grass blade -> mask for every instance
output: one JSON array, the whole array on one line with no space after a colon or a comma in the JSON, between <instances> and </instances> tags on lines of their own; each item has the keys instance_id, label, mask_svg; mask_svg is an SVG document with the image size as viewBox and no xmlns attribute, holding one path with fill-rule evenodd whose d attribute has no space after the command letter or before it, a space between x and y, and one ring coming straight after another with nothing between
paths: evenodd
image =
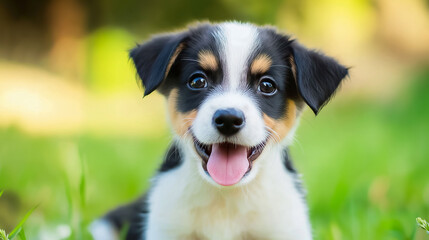
<instances>
[{"instance_id":1,"label":"grass blade","mask_svg":"<svg viewBox=\"0 0 429 240\"><path fill-rule=\"evenodd\" d=\"M26 234L25 236L24 228L22 228L18 235L19 236L21 240L26 240Z\"/></svg>"},{"instance_id":2,"label":"grass blade","mask_svg":"<svg viewBox=\"0 0 429 240\"><path fill-rule=\"evenodd\" d=\"M8 237L8 236L5 231L5 230L0 229L0 240L9 240Z\"/></svg>"},{"instance_id":3,"label":"grass blade","mask_svg":"<svg viewBox=\"0 0 429 240\"><path fill-rule=\"evenodd\" d=\"M5 190L1 190L0 193L0 197L1 197L4 191Z\"/></svg>"},{"instance_id":4,"label":"grass blade","mask_svg":"<svg viewBox=\"0 0 429 240\"><path fill-rule=\"evenodd\" d=\"M86 201L86 181L85 166L85 162L83 157L81 157L81 176L79 188L80 196L80 200L82 211L85 207Z\"/></svg>"},{"instance_id":5,"label":"grass blade","mask_svg":"<svg viewBox=\"0 0 429 240\"><path fill-rule=\"evenodd\" d=\"M17 234L18 235L21 231L22 229L20 226L19 228L15 228L13 231L13 235L12 232L9 236L10 240L13 240Z\"/></svg>"},{"instance_id":6,"label":"grass blade","mask_svg":"<svg viewBox=\"0 0 429 240\"><path fill-rule=\"evenodd\" d=\"M28 211L24 217L19 223L11 232L9 236L10 239L13 239L21 230L23 225L26 221L28 218L32 213L38 206L39 205L36 205Z\"/></svg>"},{"instance_id":7,"label":"grass blade","mask_svg":"<svg viewBox=\"0 0 429 240\"><path fill-rule=\"evenodd\" d=\"M425 230L426 230L426 231L429 235L429 223L425 220L419 217L416 220L417 223L419 227L420 227Z\"/></svg>"}]
</instances>

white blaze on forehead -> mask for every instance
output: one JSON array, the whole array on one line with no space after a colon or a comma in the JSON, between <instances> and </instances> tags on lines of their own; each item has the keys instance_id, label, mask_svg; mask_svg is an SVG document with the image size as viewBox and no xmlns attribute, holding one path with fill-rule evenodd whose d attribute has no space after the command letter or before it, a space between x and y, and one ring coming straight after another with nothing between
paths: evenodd
<instances>
[{"instance_id":1,"label":"white blaze on forehead","mask_svg":"<svg viewBox=\"0 0 429 240\"><path fill-rule=\"evenodd\" d=\"M223 62L225 70L225 79L229 88L233 89L237 88L242 80L244 80L247 75L248 61L250 56L257 45L256 41L258 33L256 27L250 24L247 24L235 22L228 22L220 25L222 38L220 43L223 48Z\"/></svg>"}]
</instances>

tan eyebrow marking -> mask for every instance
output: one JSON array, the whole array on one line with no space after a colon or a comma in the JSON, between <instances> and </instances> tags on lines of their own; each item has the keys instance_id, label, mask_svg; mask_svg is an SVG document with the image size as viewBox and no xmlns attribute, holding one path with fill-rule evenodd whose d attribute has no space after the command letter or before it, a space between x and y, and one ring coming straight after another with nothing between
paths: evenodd
<instances>
[{"instance_id":1,"label":"tan eyebrow marking","mask_svg":"<svg viewBox=\"0 0 429 240\"><path fill-rule=\"evenodd\" d=\"M268 71L272 64L272 61L270 57L266 54L260 54L254 59L251 65L250 70L252 74L260 74L264 73Z\"/></svg>"},{"instance_id":2,"label":"tan eyebrow marking","mask_svg":"<svg viewBox=\"0 0 429 240\"><path fill-rule=\"evenodd\" d=\"M203 69L208 70L216 71L218 68L218 63L216 58L214 54L210 51L206 50L203 50L199 52L198 57L198 61L200 65Z\"/></svg>"}]
</instances>

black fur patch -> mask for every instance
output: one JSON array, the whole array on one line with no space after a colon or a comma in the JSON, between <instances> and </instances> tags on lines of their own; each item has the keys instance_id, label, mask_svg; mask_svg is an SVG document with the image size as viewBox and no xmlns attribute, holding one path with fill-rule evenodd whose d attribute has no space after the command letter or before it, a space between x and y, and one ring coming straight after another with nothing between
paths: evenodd
<instances>
[{"instance_id":1,"label":"black fur patch","mask_svg":"<svg viewBox=\"0 0 429 240\"><path fill-rule=\"evenodd\" d=\"M300 94L307 104L316 115L320 110L329 100L332 96L342 80L342 79L346 77L348 73L348 69L338 63L333 59L313 50L309 50L302 46L296 42L292 42L291 46L296 67L296 75L297 86Z\"/></svg>"},{"instance_id":2,"label":"black fur patch","mask_svg":"<svg viewBox=\"0 0 429 240\"><path fill-rule=\"evenodd\" d=\"M289 150L286 146L283 151L283 158L284 158L283 162L286 170L292 174L293 175L295 187L298 192L305 198L306 194L306 191L302 184L300 177L297 171L292 162L291 158L290 157Z\"/></svg>"},{"instance_id":3,"label":"black fur patch","mask_svg":"<svg viewBox=\"0 0 429 240\"><path fill-rule=\"evenodd\" d=\"M248 76L248 83L249 89L257 100L260 107L266 115L274 119L282 119L287 111L286 100L288 98L294 99L296 95L296 89L293 88L293 84L294 80L290 64L287 58L291 53L288 47L290 43L289 37L285 35L281 35L272 29L262 28L258 28L259 34L259 40L258 48L256 48L249 59L248 64L249 66L253 62L254 58L261 54L265 54L269 56L272 62L270 69L262 75L261 74L255 75L251 74L249 69ZM260 80L262 76L270 76L275 82L277 86L277 93L272 96L267 96L257 91Z\"/></svg>"},{"instance_id":4,"label":"black fur patch","mask_svg":"<svg viewBox=\"0 0 429 240\"><path fill-rule=\"evenodd\" d=\"M284 165L286 169L287 170L292 173L297 174L297 172L290 158L289 153L289 149L287 148L285 148L283 152L284 161Z\"/></svg>"},{"instance_id":5,"label":"black fur patch","mask_svg":"<svg viewBox=\"0 0 429 240\"><path fill-rule=\"evenodd\" d=\"M148 213L147 198L147 194L146 194L133 202L119 207L105 215L104 218L114 225L119 234L124 228L128 228L126 236L126 240L144 240L144 234L146 224L146 220Z\"/></svg>"},{"instance_id":6,"label":"black fur patch","mask_svg":"<svg viewBox=\"0 0 429 240\"><path fill-rule=\"evenodd\" d=\"M174 142L169 148L164 158L164 160L159 170L159 172L165 172L170 170L176 168L181 165L182 161L182 157L180 151L180 150L176 144Z\"/></svg>"},{"instance_id":7,"label":"black fur patch","mask_svg":"<svg viewBox=\"0 0 429 240\"><path fill-rule=\"evenodd\" d=\"M148 95L159 87L164 79L171 58L174 54L181 43L185 41L188 36L188 32L174 34L162 35L155 37L145 44L139 45L130 51L130 56L134 63L139 76L145 89L144 95Z\"/></svg>"},{"instance_id":8,"label":"black fur patch","mask_svg":"<svg viewBox=\"0 0 429 240\"><path fill-rule=\"evenodd\" d=\"M222 82L223 72L221 63L216 71L208 71L203 69L198 62L199 57L198 56L201 51L209 51L213 53L216 59L220 59L219 52L219 46L218 46L215 38L212 33L219 28L211 26L205 26L193 30L189 39L188 46L181 54L173 67L172 74L170 75L166 84L174 88L178 89L177 110L181 112L187 112L198 108L210 93ZM205 74L208 85L207 88L196 90L189 88L188 83L192 75L197 72L201 72Z\"/></svg>"}]
</instances>

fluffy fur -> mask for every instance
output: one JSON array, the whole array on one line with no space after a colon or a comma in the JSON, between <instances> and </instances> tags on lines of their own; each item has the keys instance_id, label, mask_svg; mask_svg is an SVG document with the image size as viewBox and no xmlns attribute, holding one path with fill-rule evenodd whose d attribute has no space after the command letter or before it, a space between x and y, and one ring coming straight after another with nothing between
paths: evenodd
<instances>
[{"instance_id":1,"label":"fluffy fur","mask_svg":"<svg viewBox=\"0 0 429 240\"><path fill-rule=\"evenodd\" d=\"M347 69L333 59L313 50L309 50L274 29L234 22L217 24L202 24L182 32L156 36L144 44L136 46L130 53L145 90L145 95L157 90L166 96L170 121L174 135L174 139L157 174L153 177L152 186L146 195L134 203L118 208L93 224L92 230L98 239L113 228L118 231L126 225L130 226L127 239L293 239L308 240L312 237L305 197L298 176L289 159L287 147L290 143L304 105L308 105L316 113L327 103L347 73ZM250 167L238 183L229 186L223 186L214 181L207 169L207 161L215 144L229 144L228 146L241 146L247 150ZM234 109L244 121L237 133L230 135L223 134L213 120L215 113L223 109Z\"/></svg>"}]
</instances>

